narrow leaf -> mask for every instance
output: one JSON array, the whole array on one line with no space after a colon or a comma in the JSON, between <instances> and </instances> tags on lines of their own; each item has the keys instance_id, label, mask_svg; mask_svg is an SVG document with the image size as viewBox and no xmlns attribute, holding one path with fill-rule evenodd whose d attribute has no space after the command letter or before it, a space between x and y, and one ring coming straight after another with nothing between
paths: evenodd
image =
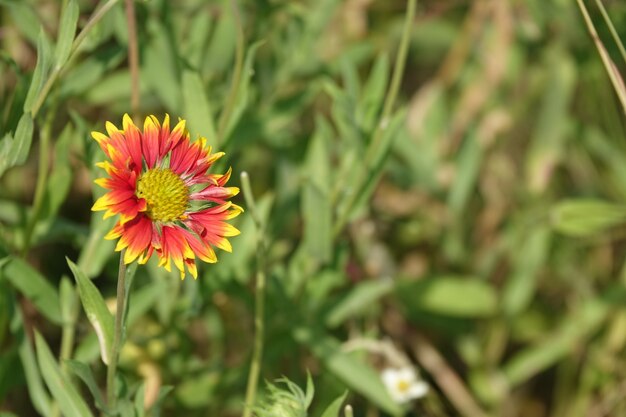
<instances>
[{"instance_id":1,"label":"narrow leaf","mask_svg":"<svg viewBox=\"0 0 626 417\"><path fill-rule=\"evenodd\" d=\"M52 395L56 400L63 414L67 417L89 417L93 415L76 388L68 378L61 371L43 337L36 331L35 339L38 363L42 373L45 382Z\"/></svg>"},{"instance_id":2,"label":"narrow leaf","mask_svg":"<svg viewBox=\"0 0 626 417\"><path fill-rule=\"evenodd\" d=\"M7 168L8 168L23 164L27 158L32 144L33 128L33 120L30 113L24 113L19 121L10 147L8 151L7 160Z\"/></svg>"},{"instance_id":3,"label":"narrow leaf","mask_svg":"<svg viewBox=\"0 0 626 417\"><path fill-rule=\"evenodd\" d=\"M573 199L571 200L563 200L554 207L552 211L552 224L557 231L570 236L580 237L593 235L623 223L626 221L626 206L611 203L599 200L587 199Z\"/></svg>"},{"instance_id":4,"label":"narrow leaf","mask_svg":"<svg viewBox=\"0 0 626 417\"><path fill-rule=\"evenodd\" d=\"M113 340L114 319L107 307L101 294L93 283L71 260L67 259L68 264L76 280L80 297L85 311L88 318L94 328L100 344L100 350L102 361L107 364Z\"/></svg>"},{"instance_id":5,"label":"narrow leaf","mask_svg":"<svg viewBox=\"0 0 626 417\"><path fill-rule=\"evenodd\" d=\"M55 288L37 271L21 259L14 257L10 257L0 271L9 282L29 300L36 306L38 311L55 324L62 324L59 296Z\"/></svg>"},{"instance_id":6,"label":"narrow leaf","mask_svg":"<svg viewBox=\"0 0 626 417\"><path fill-rule=\"evenodd\" d=\"M306 170L305 178L306 182L302 192L302 212L304 223L303 243L311 257L321 263L327 262L331 259L332 239L332 207L330 199L330 190L331 182L328 143L330 134L328 125L321 117L317 122L317 129L311 141L307 155Z\"/></svg>"},{"instance_id":7,"label":"narrow leaf","mask_svg":"<svg viewBox=\"0 0 626 417\"><path fill-rule=\"evenodd\" d=\"M55 53L55 67L60 68L63 66L69 57L76 31L79 14L79 7L76 0L69 0L65 6L62 13L59 27L59 31Z\"/></svg>"},{"instance_id":8,"label":"narrow leaf","mask_svg":"<svg viewBox=\"0 0 626 417\"><path fill-rule=\"evenodd\" d=\"M50 52L50 42L47 38L44 30L40 28L40 30L37 42L37 62L24 104L23 108L24 112L29 113L33 105L43 86L50 67L51 50Z\"/></svg>"},{"instance_id":9,"label":"narrow leaf","mask_svg":"<svg viewBox=\"0 0 626 417\"><path fill-rule=\"evenodd\" d=\"M106 406L100 389L89 366L79 361L73 360L67 360L65 363L70 371L81 379L88 388L94 399L96 406L101 410L106 410Z\"/></svg>"},{"instance_id":10,"label":"narrow leaf","mask_svg":"<svg viewBox=\"0 0 626 417\"><path fill-rule=\"evenodd\" d=\"M257 41L249 47L244 61L240 83L237 94L234 109L226 123L227 128L224 137L224 143L228 140L232 131L237 124L247 106L248 102L249 89L253 75L254 75L253 66L254 61L257 50L265 41Z\"/></svg>"},{"instance_id":11,"label":"narrow leaf","mask_svg":"<svg viewBox=\"0 0 626 417\"><path fill-rule=\"evenodd\" d=\"M339 413L341 409L341 407L347 395L347 392L346 392L340 396L333 401L326 409L321 416L322 417L339 417Z\"/></svg>"},{"instance_id":12,"label":"narrow leaf","mask_svg":"<svg viewBox=\"0 0 626 417\"><path fill-rule=\"evenodd\" d=\"M427 311L454 317L455 316L467 318L489 317L497 313L497 297L493 288L488 284L474 277L461 278L457 277L439 276L415 281L407 281L399 283L396 288L396 295L408 309Z\"/></svg>"},{"instance_id":13,"label":"narrow leaf","mask_svg":"<svg viewBox=\"0 0 626 417\"><path fill-rule=\"evenodd\" d=\"M368 79L363 88L363 91L359 100L357 111L357 119L367 132L372 131L377 120L384 100L389 76L389 60L387 55L383 53L376 61Z\"/></svg>"},{"instance_id":14,"label":"narrow leaf","mask_svg":"<svg viewBox=\"0 0 626 417\"><path fill-rule=\"evenodd\" d=\"M51 400L43 385L42 377L38 368L33 347L30 342L24 331L24 324L20 309L16 309L12 324L15 333L19 342L18 351L24 374L26 381L26 385L31 402L33 406L41 415L46 416L50 414L51 404Z\"/></svg>"},{"instance_id":15,"label":"narrow leaf","mask_svg":"<svg viewBox=\"0 0 626 417\"><path fill-rule=\"evenodd\" d=\"M515 266L513 274L507 281L503 294L503 306L506 313L510 315L517 314L521 312L530 304L537 285L539 270L544 264L547 257L550 246L551 230L545 226L541 226L529 232L530 233L522 243L521 247L515 249Z\"/></svg>"},{"instance_id":16,"label":"narrow leaf","mask_svg":"<svg viewBox=\"0 0 626 417\"><path fill-rule=\"evenodd\" d=\"M357 286L340 302L336 304L328 314L326 320L326 324L330 327L335 327L341 324L347 319L364 311L371 309L372 305L385 295L390 293L394 287L393 281L389 280L380 280L376 281L367 281Z\"/></svg>"},{"instance_id":17,"label":"narrow leaf","mask_svg":"<svg viewBox=\"0 0 626 417\"><path fill-rule=\"evenodd\" d=\"M206 137L210 144L215 144L217 139L212 110L201 79L198 73L193 71L185 71L182 78L183 92L183 98L190 131L193 135L200 135Z\"/></svg>"}]
</instances>

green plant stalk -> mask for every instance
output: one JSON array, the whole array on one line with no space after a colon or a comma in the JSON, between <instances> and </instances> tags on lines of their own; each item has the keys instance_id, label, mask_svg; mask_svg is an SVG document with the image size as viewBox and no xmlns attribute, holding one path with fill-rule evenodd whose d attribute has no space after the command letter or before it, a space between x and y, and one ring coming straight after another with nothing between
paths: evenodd
<instances>
[{"instance_id":1,"label":"green plant stalk","mask_svg":"<svg viewBox=\"0 0 626 417\"><path fill-rule=\"evenodd\" d=\"M126 265L124 261L125 250L121 250L118 277L116 302L115 323L113 344L111 349L107 371L107 403L110 409L115 411L116 405L115 379L122 340L123 320L125 308L125 302L126 296L125 291Z\"/></svg>"},{"instance_id":2,"label":"green plant stalk","mask_svg":"<svg viewBox=\"0 0 626 417\"><path fill-rule=\"evenodd\" d=\"M364 169L357 178L355 190L349 197L344 209L339 215L333 230L333 236L337 237L347 222L350 214L360 195L366 182L366 174L372 168L372 164L376 156L383 138L383 134L390 121L391 113L395 104L402 79L403 72L405 67L408 50L411 27L415 14L417 0L409 0L402 34L400 44L396 58L390 86L384 102L382 114L374 132L373 137L366 151L364 162Z\"/></svg>"},{"instance_id":3,"label":"green plant stalk","mask_svg":"<svg viewBox=\"0 0 626 417\"><path fill-rule=\"evenodd\" d=\"M67 62L69 62L74 56L79 46L92 28L119 0L109 0L99 9L95 11L83 29L74 40L69 58ZM60 66L54 68L39 94L31 110L31 114L33 118L37 115L50 91L64 68L64 66Z\"/></svg>"},{"instance_id":4,"label":"green plant stalk","mask_svg":"<svg viewBox=\"0 0 626 417\"><path fill-rule=\"evenodd\" d=\"M353 409L351 405L346 405L344 411L344 413L345 417L353 417Z\"/></svg>"},{"instance_id":5,"label":"green plant stalk","mask_svg":"<svg viewBox=\"0 0 626 417\"><path fill-rule=\"evenodd\" d=\"M125 8L127 21L128 35L128 51L129 67L131 78L131 106L132 114L137 118L140 106L140 92L139 83L140 81L139 72L138 46L135 13L134 4L134 0L125 0Z\"/></svg>"},{"instance_id":6,"label":"green plant stalk","mask_svg":"<svg viewBox=\"0 0 626 417\"><path fill-rule=\"evenodd\" d=\"M28 219L25 231L22 252L22 257L25 258L29 251L33 232L44 201L47 185L49 166L50 138L51 137L52 125L55 113L55 109L51 109L47 117L41 130L39 147L38 170L33 203L33 207L31 211L31 215Z\"/></svg>"},{"instance_id":7,"label":"green plant stalk","mask_svg":"<svg viewBox=\"0 0 626 417\"><path fill-rule=\"evenodd\" d=\"M237 32L236 39L236 45L235 68L231 85L224 109L221 114L219 119L217 137L218 145L223 142L226 131L228 128L228 124L235 106L236 100L241 82L241 76L244 60L244 46L245 42L242 24L236 0L231 0L230 2Z\"/></svg>"},{"instance_id":8,"label":"green plant stalk","mask_svg":"<svg viewBox=\"0 0 626 417\"><path fill-rule=\"evenodd\" d=\"M626 62L626 51L612 22L601 0L596 0L597 7L599 8L604 19L609 29L614 40L617 45L623 60Z\"/></svg>"},{"instance_id":9,"label":"green plant stalk","mask_svg":"<svg viewBox=\"0 0 626 417\"><path fill-rule=\"evenodd\" d=\"M256 282L255 305L255 317L254 321L255 329L252 360L248 377L245 399L245 405L243 417L252 417L252 408L255 403L262 358L264 333L264 312L265 296L264 298L266 276L265 269L265 261L266 253L264 241L264 225L255 203L254 197L252 193L248 174L242 171L241 178L242 187L246 203L256 227L257 231L257 265Z\"/></svg>"},{"instance_id":10,"label":"green plant stalk","mask_svg":"<svg viewBox=\"0 0 626 417\"><path fill-rule=\"evenodd\" d=\"M622 110L626 115L626 90L617 70L601 41L598 35L594 25L582 0L577 0L577 3L582 14L589 32L601 58L614 89L619 99L622 106Z\"/></svg>"}]
</instances>

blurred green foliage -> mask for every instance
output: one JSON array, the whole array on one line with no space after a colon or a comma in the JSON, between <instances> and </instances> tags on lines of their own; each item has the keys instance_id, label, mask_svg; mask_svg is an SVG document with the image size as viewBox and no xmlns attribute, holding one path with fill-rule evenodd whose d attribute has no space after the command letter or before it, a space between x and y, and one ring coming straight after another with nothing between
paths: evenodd
<instances>
[{"instance_id":1,"label":"blurred green foliage","mask_svg":"<svg viewBox=\"0 0 626 417\"><path fill-rule=\"evenodd\" d=\"M406 5L400 0L241 1L236 16L228 0L136 1L140 67L141 116L165 114L186 119L192 136L205 135L215 150L226 152L215 172L233 166L235 186L240 172L248 171L264 229L262 256L267 282L262 379L273 380L285 375L303 385L310 370L317 388L312 402L295 385L287 384L314 416L336 414L345 390L357 416L401 415L403 411L387 394L377 372L389 363L378 352L345 349L350 342L388 339L415 362L432 387L429 395L406 410L414 416L577 416L626 414L626 309L624 223L626 216L626 154L624 115L575 3L561 0L422 0L411 28L408 57L396 105L382 118L400 41ZM102 190L91 182L101 175L93 164L104 158L88 132L102 129L106 120L120 126L123 113L130 112L131 78L128 66L128 31L122 2L113 5L77 46L76 37L101 5L90 1L0 0L0 411L0 415L86 415L104 407L100 392L106 372L90 322L110 326L105 304L114 296L118 262L113 243L102 239L114 223L89 209ZM255 224L247 211L236 220L242 235L233 239L233 254L219 253L217 265L201 265L199 279L181 281L152 262L136 269L131 292L119 394L121 415L236 416L242 413L253 335L255 256L260 249ZM246 46L240 86L225 119L237 54L237 20L241 19ZM598 11L587 2L602 41L621 72L625 65ZM610 17L625 38L626 4L605 1ZM276 388L262 391L266 405L277 395ZM152 415L144 412L143 401L153 404Z\"/></svg>"}]
</instances>

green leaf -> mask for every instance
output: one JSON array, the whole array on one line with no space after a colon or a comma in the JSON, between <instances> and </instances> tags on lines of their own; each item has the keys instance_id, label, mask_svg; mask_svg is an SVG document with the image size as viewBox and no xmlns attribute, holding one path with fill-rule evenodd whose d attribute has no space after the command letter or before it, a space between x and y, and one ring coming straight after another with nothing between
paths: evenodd
<instances>
[{"instance_id":1,"label":"green leaf","mask_svg":"<svg viewBox=\"0 0 626 417\"><path fill-rule=\"evenodd\" d=\"M344 402L347 395L347 392L346 392L340 396L333 401L325 410L322 414L321 417L339 417L340 410L343 403Z\"/></svg>"},{"instance_id":2,"label":"green leaf","mask_svg":"<svg viewBox=\"0 0 626 417\"><path fill-rule=\"evenodd\" d=\"M76 31L79 14L79 7L76 0L69 0L65 5L61 17L57 42L55 53L55 66L57 69L62 67L69 57Z\"/></svg>"},{"instance_id":3,"label":"green leaf","mask_svg":"<svg viewBox=\"0 0 626 417\"><path fill-rule=\"evenodd\" d=\"M264 41L257 41L249 47L243 64L240 82L235 101L234 109L230 116L230 119L225 121L227 128L223 138L220 138L226 143L248 104L249 89L254 72L253 69L253 65L256 53L259 47L263 45Z\"/></svg>"},{"instance_id":4,"label":"green leaf","mask_svg":"<svg viewBox=\"0 0 626 417\"><path fill-rule=\"evenodd\" d=\"M106 263L114 253L115 242L111 240L105 240L104 237L115 224L115 218L103 219L102 212L93 212L91 218L91 225L89 234L86 242L83 246L79 255L78 261L79 269L84 272L87 276L92 278L100 274Z\"/></svg>"},{"instance_id":5,"label":"green leaf","mask_svg":"<svg viewBox=\"0 0 626 417\"><path fill-rule=\"evenodd\" d=\"M526 308L530 303L536 288L538 275L540 268L545 265L546 260L550 246L551 231L546 226L540 226L530 232L519 248L515 247L514 260L515 266L512 276L507 280L503 295L503 307L506 313L510 315L518 314Z\"/></svg>"},{"instance_id":6,"label":"green leaf","mask_svg":"<svg viewBox=\"0 0 626 417\"><path fill-rule=\"evenodd\" d=\"M537 374L552 366L575 349L601 327L611 310L608 304L598 299L598 297L586 301L562 321L561 325L557 328L547 337L541 338L537 344L529 346L518 352L503 366L503 371L512 386L524 383ZM624 305L622 300L619 305Z\"/></svg>"},{"instance_id":7,"label":"green leaf","mask_svg":"<svg viewBox=\"0 0 626 417\"><path fill-rule=\"evenodd\" d=\"M45 382L52 395L56 400L61 410L65 417L89 417L93 415L80 394L70 379L62 373L43 337L37 332L35 332L35 339L38 363L42 373Z\"/></svg>"},{"instance_id":8,"label":"green leaf","mask_svg":"<svg viewBox=\"0 0 626 417\"><path fill-rule=\"evenodd\" d=\"M7 280L30 301L36 306L38 311L53 323L61 325L63 321L61 316L59 296L55 288L43 276L24 261L15 257L10 257L0 271Z\"/></svg>"},{"instance_id":9,"label":"green leaf","mask_svg":"<svg viewBox=\"0 0 626 417\"><path fill-rule=\"evenodd\" d=\"M145 417L145 413L146 411L144 407L145 393L145 388L146 382L144 381L140 386L137 391L135 395L134 405L134 409L135 417Z\"/></svg>"},{"instance_id":10,"label":"green leaf","mask_svg":"<svg viewBox=\"0 0 626 417\"><path fill-rule=\"evenodd\" d=\"M551 215L553 227L558 231L566 235L577 237L581 237L590 236L604 231L609 228L623 224L626 220L626 206L610 203L605 201L590 199L573 199L560 201L552 210Z\"/></svg>"},{"instance_id":11,"label":"green leaf","mask_svg":"<svg viewBox=\"0 0 626 417\"><path fill-rule=\"evenodd\" d=\"M566 141L570 137L571 119L571 107L572 99L579 85L577 81L578 75L578 65L559 43L556 43L546 49L545 58L546 78L542 101L539 105L536 114L530 147L524 159L527 182L531 191L538 193L544 192L549 185L555 167L563 157Z\"/></svg>"},{"instance_id":12,"label":"green leaf","mask_svg":"<svg viewBox=\"0 0 626 417\"><path fill-rule=\"evenodd\" d=\"M313 137L307 154L305 182L302 192L302 214L304 223L303 242L309 255L322 264L330 261L332 253L332 208L330 195L331 175L328 146L330 135L330 126L321 118L317 118L317 128Z\"/></svg>"},{"instance_id":13,"label":"green leaf","mask_svg":"<svg viewBox=\"0 0 626 417\"><path fill-rule=\"evenodd\" d=\"M216 144L217 137L210 103L207 97L202 80L197 72L187 70L183 74L182 80L183 92L183 99L185 107L185 113L189 124L187 129L194 135L199 135L207 138L210 144Z\"/></svg>"},{"instance_id":14,"label":"green leaf","mask_svg":"<svg viewBox=\"0 0 626 417\"><path fill-rule=\"evenodd\" d=\"M34 126L32 116L28 113L24 113L19 121L15 132L13 144L9 153L9 160L10 166L22 165L27 159L31 146Z\"/></svg>"},{"instance_id":15,"label":"green leaf","mask_svg":"<svg viewBox=\"0 0 626 417\"><path fill-rule=\"evenodd\" d=\"M102 361L107 365L113 343L114 325L114 319L107 307L101 294L91 280L70 260L66 258L69 266L73 273L78 286L79 295L88 319L94 328L99 341Z\"/></svg>"},{"instance_id":16,"label":"green leaf","mask_svg":"<svg viewBox=\"0 0 626 417\"><path fill-rule=\"evenodd\" d=\"M8 169L15 166L23 164L27 158L31 147L33 132L33 120L30 113L24 113L19 121L14 136L7 135L2 139L0 153L0 176Z\"/></svg>"},{"instance_id":17,"label":"green leaf","mask_svg":"<svg viewBox=\"0 0 626 417\"><path fill-rule=\"evenodd\" d=\"M456 218L464 217L464 210L473 192L479 173L484 151L479 141L475 132L472 132L464 142L459 152L458 161L458 172L456 176L457 180L453 184L447 199L448 206Z\"/></svg>"},{"instance_id":18,"label":"green leaf","mask_svg":"<svg viewBox=\"0 0 626 417\"><path fill-rule=\"evenodd\" d=\"M145 65L142 66L142 81L145 80L166 108L173 113L179 113L181 106L181 92L177 62L175 51L171 46L167 35L168 31L167 27L156 20L149 20L148 26L151 42L146 45L145 54Z\"/></svg>"},{"instance_id":19,"label":"green leaf","mask_svg":"<svg viewBox=\"0 0 626 417\"><path fill-rule=\"evenodd\" d=\"M387 54L382 54L377 59L366 83L363 88L363 91L359 100L356 114L357 120L366 132L372 131L378 118L385 96L389 75L389 60Z\"/></svg>"},{"instance_id":20,"label":"green leaf","mask_svg":"<svg viewBox=\"0 0 626 417\"><path fill-rule=\"evenodd\" d=\"M189 29L187 37L183 43L181 44L182 56L185 56L191 67L199 70L207 51L208 36L211 34L212 18L209 13L196 13L191 19L189 23Z\"/></svg>"},{"instance_id":21,"label":"green leaf","mask_svg":"<svg viewBox=\"0 0 626 417\"><path fill-rule=\"evenodd\" d=\"M442 276L422 279L417 281L406 281L398 283L396 287L396 295L408 309L426 311L451 316L470 318L490 317L497 313L497 296L494 290L489 284L474 277L463 278L447 276Z\"/></svg>"},{"instance_id":22,"label":"green leaf","mask_svg":"<svg viewBox=\"0 0 626 417\"><path fill-rule=\"evenodd\" d=\"M345 383L348 387L362 395L386 412L395 416L402 415L402 411L396 403L392 400L383 384L379 375L369 364L348 353L342 351L340 344L335 339L305 327L299 327L294 330L294 336L297 341L307 346L323 363L326 368Z\"/></svg>"},{"instance_id":23,"label":"green leaf","mask_svg":"<svg viewBox=\"0 0 626 417\"><path fill-rule=\"evenodd\" d=\"M202 72L214 73L218 73L230 70L233 65L232 61L235 53L236 41L236 28L233 15L230 11L231 9L226 1L220 1L225 13L220 14L219 19L211 37L209 45L206 48L206 58L204 67Z\"/></svg>"},{"instance_id":24,"label":"green leaf","mask_svg":"<svg viewBox=\"0 0 626 417\"><path fill-rule=\"evenodd\" d=\"M14 314L12 326L19 342L18 352L26 380L26 386L33 406L41 415L46 416L50 415L51 404L51 400L48 394L44 388L42 379L31 343L24 331L24 326L22 314L20 309L16 309Z\"/></svg>"},{"instance_id":25,"label":"green leaf","mask_svg":"<svg viewBox=\"0 0 626 417\"><path fill-rule=\"evenodd\" d=\"M71 142L76 136L70 124L68 124L61 133L55 145L54 152L55 157L52 170L48 178L45 195L43 200L42 209L39 214L37 233L44 233L55 227L61 225L57 214L67 195L71 187L72 177L71 165L69 161L70 146Z\"/></svg>"},{"instance_id":26,"label":"green leaf","mask_svg":"<svg viewBox=\"0 0 626 417\"><path fill-rule=\"evenodd\" d=\"M79 361L73 360L66 360L65 363L70 371L81 379L86 385L93 397L96 405L99 409L104 411L107 409L100 388L93 375L91 368L87 365Z\"/></svg>"},{"instance_id":27,"label":"green leaf","mask_svg":"<svg viewBox=\"0 0 626 417\"><path fill-rule=\"evenodd\" d=\"M51 63L51 51L50 42L47 38L45 31L41 28L37 41L37 63L31 81L23 107L24 113L30 113L31 109L41 90L45 82Z\"/></svg>"},{"instance_id":28,"label":"green leaf","mask_svg":"<svg viewBox=\"0 0 626 417\"><path fill-rule=\"evenodd\" d=\"M400 109L388 121L380 121L384 124L381 138L378 144L372 144L367 151L368 155L365 157L367 161L369 155L373 155L370 163L366 166L358 160L353 168L354 172L364 171L365 179L364 184L357 184L353 186L360 186L357 199L350 211L348 218L351 219L368 203L383 173L389 152L394 140L398 137L403 124L406 120L406 113L405 109ZM341 208L342 212L350 208L344 204L350 199L345 199Z\"/></svg>"},{"instance_id":29,"label":"green leaf","mask_svg":"<svg viewBox=\"0 0 626 417\"><path fill-rule=\"evenodd\" d=\"M339 302L331 309L326 318L326 324L330 327L337 327L349 318L369 309L382 297L390 293L394 287L394 282L390 280L378 280L374 281L367 281L359 284L350 291L346 298Z\"/></svg>"}]
</instances>

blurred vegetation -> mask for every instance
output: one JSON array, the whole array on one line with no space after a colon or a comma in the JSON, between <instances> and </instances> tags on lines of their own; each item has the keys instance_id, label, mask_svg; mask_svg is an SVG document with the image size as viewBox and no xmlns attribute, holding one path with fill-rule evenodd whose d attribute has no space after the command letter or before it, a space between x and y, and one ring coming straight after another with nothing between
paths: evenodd
<instances>
[{"instance_id":1,"label":"blurred vegetation","mask_svg":"<svg viewBox=\"0 0 626 417\"><path fill-rule=\"evenodd\" d=\"M235 186L242 171L248 172L264 232L260 236L248 210L235 223L243 234L233 239L233 254L219 253L218 264L200 266L200 278L181 281L152 262L137 268L131 292L126 341L121 358L125 404L140 404L151 395L154 416L241 416L253 342L255 274L261 268L267 275L264 348L260 379L271 381L284 375L304 387L309 370L316 385L309 415L317 416L346 391L355 416L403 415L384 389L378 373L388 359L358 342L383 341L409 357L432 387L428 395L405 410L415 416L626 416L626 283L624 225L626 218L626 152L624 113L576 2L561 0L421 0L411 27L408 55L396 104L382 117L401 38L407 4L398 0L241 1L235 12L227 0L136 1L140 69L141 117L151 114L185 118L192 136L205 135L214 149L226 152L215 172L233 166ZM131 112L131 77L128 66L128 32L123 2L28 0L0 0L0 416L59 415L53 400L61 396L49 382L51 376L72 384L90 406L97 403L106 370L99 358L98 341L81 308L66 256L108 299L114 299L118 262L113 243L102 239L114 221L89 210L101 190L92 183L103 155L88 133ZM594 1L586 2L600 39L620 73L626 65ZM228 120L224 117L236 65L239 19L245 44L241 80ZM626 39L626 3L603 1L620 37ZM113 5L77 45L76 38L99 7ZM278 394L260 387L265 404ZM305 395L288 382L292 395ZM139 405L126 413L145 414Z\"/></svg>"}]
</instances>

